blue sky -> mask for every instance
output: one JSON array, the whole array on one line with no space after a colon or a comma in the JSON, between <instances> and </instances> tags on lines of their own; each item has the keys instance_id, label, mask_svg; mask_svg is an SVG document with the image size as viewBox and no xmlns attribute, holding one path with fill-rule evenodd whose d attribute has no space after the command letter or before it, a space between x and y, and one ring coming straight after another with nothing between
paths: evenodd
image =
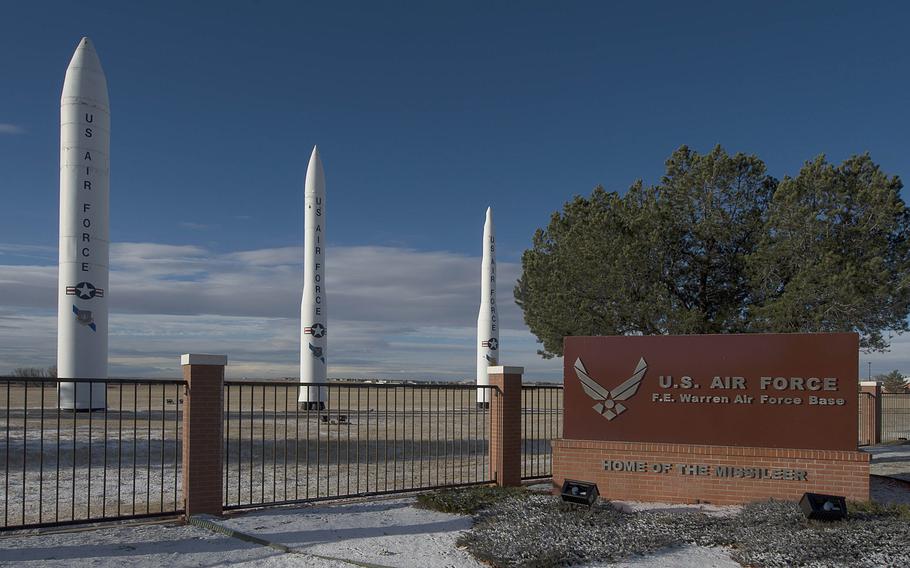
<instances>
[{"instance_id":1,"label":"blue sky","mask_svg":"<svg viewBox=\"0 0 910 568\"><path fill-rule=\"evenodd\" d=\"M319 144L327 176L329 302L334 326L330 375L471 377L483 214L487 204L494 206L500 266L499 301L503 311L505 363L527 366L533 378L559 377L560 361L541 361L511 299L511 283L534 230L567 200L598 185L622 191L636 179L658 180L666 157L682 143L704 152L718 142L731 151L757 153L777 177L796 172L802 162L823 152L836 161L865 150L889 173L907 177L910 59L904 38L910 9L902 3L776 2L733 3L265 2L17 2L5 7L0 29L0 144L4 205L0 210L0 368L53 363L59 147L59 97L66 65L81 35L93 38L108 77L112 110L111 234L112 238L111 374L174 375L179 351L227 351L236 376L295 375L304 168L313 144ZM871 357L874 373L898 367L910 373L910 341L897 340L891 353Z\"/></svg>"}]
</instances>

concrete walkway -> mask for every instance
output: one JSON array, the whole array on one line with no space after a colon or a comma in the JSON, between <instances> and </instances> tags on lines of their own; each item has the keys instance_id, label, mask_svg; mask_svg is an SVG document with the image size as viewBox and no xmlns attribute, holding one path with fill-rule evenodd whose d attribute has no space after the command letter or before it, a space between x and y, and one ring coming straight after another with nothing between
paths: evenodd
<instances>
[{"instance_id":1,"label":"concrete walkway","mask_svg":"<svg viewBox=\"0 0 910 568\"><path fill-rule=\"evenodd\" d=\"M872 474L892 477L904 480L910 482L910 443L904 443L902 444L891 444L865 447L861 449L872 455L871 470Z\"/></svg>"},{"instance_id":2,"label":"concrete walkway","mask_svg":"<svg viewBox=\"0 0 910 568\"><path fill-rule=\"evenodd\" d=\"M212 567L227 564L242 566L261 566L266 568L290 566L307 566L277 551L190 526L183 526L170 522L164 524L122 525L65 532L24 533L0 537L0 566L35 567L60 567L85 566L108 568L173 567ZM314 564L309 566L332 566L328 564Z\"/></svg>"},{"instance_id":3,"label":"concrete walkway","mask_svg":"<svg viewBox=\"0 0 910 568\"><path fill-rule=\"evenodd\" d=\"M302 566L321 568L359 567L382 568L434 567L483 568L469 553L456 547L455 542L460 534L472 526L470 517L433 512L412 507L414 498L396 498L318 506L260 510L213 521L226 531L219 532L197 526L168 523L153 523L84 528L65 531L33 531L0 537L0 566L47 567L82 565L106 568L140 568L156 566L171 568L219 566L227 564L271 567ZM247 541L244 534L278 544L275 548ZM222 533L239 531L232 536Z\"/></svg>"}]
</instances>

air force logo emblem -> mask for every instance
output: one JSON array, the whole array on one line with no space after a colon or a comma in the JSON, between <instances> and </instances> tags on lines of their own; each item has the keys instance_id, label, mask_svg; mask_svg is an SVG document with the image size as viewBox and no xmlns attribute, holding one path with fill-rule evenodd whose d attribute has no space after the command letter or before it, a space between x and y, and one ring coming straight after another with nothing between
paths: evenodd
<instances>
[{"instance_id":1,"label":"air force logo emblem","mask_svg":"<svg viewBox=\"0 0 910 568\"><path fill-rule=\"evenodd\" d=\"M92 331L96 331L96 325L93 318L92 311L88 310L80 310L77 306L73 305L73 311L79 324L89 327Z\"/></svg>"},{"instance_id":2,"label":"air force logo emblem","mask_svg":"<svg viewBox=\"0 0 910 568\"><path fill-rule=\"evenodd\" d=\"M579 357L576 361L574 367L577 376L585 393L597 402L593 407L596 412L604 416L607 420L611 420L626 410L625 406L618 401L625 401L635 395L647 370L647 364L642 356L630 378L611 391L604 388L588 374L584 365Z\"/></svg>"},{"instance_id":3,"label":"air force logo emblem","mask_svg":"<svg viewBox=\"0 0 910 568\"><path fill-rule=\"evenodd\" d=\"M309 342L309 348L313 356L319 360L323 363L325 363L325 359L323 355L323 347L319 346L318 347Z\"/></svg>"}]
</instances>

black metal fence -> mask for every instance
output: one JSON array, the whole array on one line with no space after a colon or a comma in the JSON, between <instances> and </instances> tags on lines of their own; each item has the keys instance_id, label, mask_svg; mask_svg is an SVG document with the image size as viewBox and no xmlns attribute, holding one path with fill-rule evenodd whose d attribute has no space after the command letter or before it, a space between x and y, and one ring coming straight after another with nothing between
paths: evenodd
<instances>
[{"instance_id":1,"label":"black metal fence","mask_svg":"<svg viewBox=\"0 0 910 568\"><path fill-rule=\"evenodd\" d=\"M0 500L3 505L0 530L68 524L82 522L179 514L183 505L181 486L181 406L185 382L157 380L79 379L55 379L0 377L0 412L5 428L0 439ZM76 388L93 394L100 388L105 392L106 407L92 412L61 409L60 388L61 383L74 383Z\"/></svg>"},{"instance_id":2,"label":"black metal fence","mask_svg":"<svg viewBox=\"0 0 910 568\"><path fill-rule=\"evenodd\" d=\"M882 393L881 398L881 442L887 442L905 440L910 440L910 393Z\"/></svg>"},{"instance_id":3,"label":"black metal fence","mask_svg":"<svg viewBox=\"0 0 910 568\"><path fill-rule=\"evenodd\" d=\"M492 482L489 458L490 410L477 404L478 389L486 390L487 401L498 395L496 388L467 385L342 383L319 383L326 394L324 410L298 405L299 383L233 382L225 382L224 449L224 505L227 510L261 506L486 483Z\"/></svg>"},{"instance_id":4,"label":"black metal fence","mask_svg":"<svg viewBox=\"0 0 910 568\"><path fill-rule=\"evenodd\" d=\"M490 463L491 405L477 405L477 399L491 401L502 395L495 387L467 385L376 383L326 383L319 385L326 394L324 410L298 404L299 384L247 381L224 383L224 506L231 509L487 483L494 481ZM182 410L185 380L53 379L0 377L0 417L6 429L0 433L0 530L144 517L182 514ZM553 385L524 385L522 392L522 478L546 478L552 473L550 440L562 434L562 386ZM60 383L73 383L92 394L105 391L106 408L92 412L61 409Z\"/></svg>"},{"instance_id":5,"label":"black metal fence","mask_svg":"<svg viewBox=\"0 0 910 568\"><path fill-rule=\"evenodd\" d=\"M561 437L563 421L563 387L559 385L543 385L523 384L522 389L522 479L536 479L552 477L552 450L551 441L555 438Z\"/></svg>"}]
</instances>

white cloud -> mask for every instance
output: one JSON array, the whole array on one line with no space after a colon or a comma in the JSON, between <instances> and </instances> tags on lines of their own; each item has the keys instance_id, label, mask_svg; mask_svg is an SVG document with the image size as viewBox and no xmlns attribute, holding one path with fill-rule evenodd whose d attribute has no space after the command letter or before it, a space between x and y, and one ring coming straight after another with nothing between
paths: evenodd
<instances>
[{"instance_id":1,"label":"white cloud","mask_svg":"<svg viewBox=\"0 0 910 568\"><path fill-rule=\"evenodd\" d=\"M209 229L212 225L200 223L187 221L177 223L180 227L192 230L205 230Z\"/></svg>"},{"instance_id":2,"label":"white cloud","mask_svg":"<svg viewBox=\"0 0 910 568\"><path fill-rule=\"evenodd\" d=\"M0 243L0 260L4 256L19 258L26 258L45 263L57 260L58 250L56 247L40 245L30 245L16 244Z\"/></svg>"},{"instance_id":3,"label":"white cloud","mask_svg":"<svg viewBox=\"0 0 910 568\"><path fill-rule=\"evenodd\" d=\"M860 354L860 367L859 371L862 378L865 379L869 371L868 363L872 362L871 373L874 376L886 373L896 369L902 371L905 376L910 374L910 335L901 335L890 338L890 349L882 353Z\"/></svg>"},{"instance_id":4,"label":"white cloud","mask_svg":"<svg viewBox=\"0 0 910 568\"><path fill-rule=\"evenodd\" d=\"M200 246L147 243L117 243L111 248L110 321L110 371L112 376L178 376L177 355L189 351L227 353L229 358L228 376L267 377L298 375L299 311L302 282L302 251L297 246L216 254ZM474 338L479 298L480 259L446 252L425 252L393 247L331 247L327 252L330 376L467 379L474 374ZM28 265L0 264L0 286L4 291L0 315L0 372L20 366L50 366L55 356L57 267L49 257ZM526 366L528 378L556 380L561 376L561 360L543 361L536 353L537 345L522 322L520 311L512 300L512 288L520 267L512 263L498 264L503 363ZM0 260L20 250L0 244Z\"/></svg>"},{"instance_id":5,"label":"white cloud","mask_svg":"<svg viewBox=\"0 0 910 568\"><path fill-rule=\"evenodd\" d=\"M119 243L112 246L109 296L111 312L110 368L112 376L179 376L178 355L189 351L228 353L230 377L298 376L299 308L302 283L302 250L296 246L215 254L202 246L147 243ZM479 298L479 258L445 252L389 247L330 247L327 256L330 377L369 377L467 379L474 375L474 338ZM0 374L21 366L48 366L54 364L56 333L56 248L0 244ZM498 263L502 362L526 367L528 378L558 380L562 374L562 360L542 360L536 353L538 346L524 325L519 308L512 301L512 287L521 270L517 263ZM910 335L894 337L888 353L861 354L860 374L865 377L871 360L873 376L897 368L910 375Z\"/></svg>"},{"instance_id":6,"label":"white cloud","mask_svg":"<svg viewBox=\"0 0 910 568\"><path fill-rule=\"evenodd\" d=\"M7 134L14 135L21 134L25 133L25 129L20 126L14 124L6 123L0 123L0 134Z\"/></svg>"}]
</instances>

